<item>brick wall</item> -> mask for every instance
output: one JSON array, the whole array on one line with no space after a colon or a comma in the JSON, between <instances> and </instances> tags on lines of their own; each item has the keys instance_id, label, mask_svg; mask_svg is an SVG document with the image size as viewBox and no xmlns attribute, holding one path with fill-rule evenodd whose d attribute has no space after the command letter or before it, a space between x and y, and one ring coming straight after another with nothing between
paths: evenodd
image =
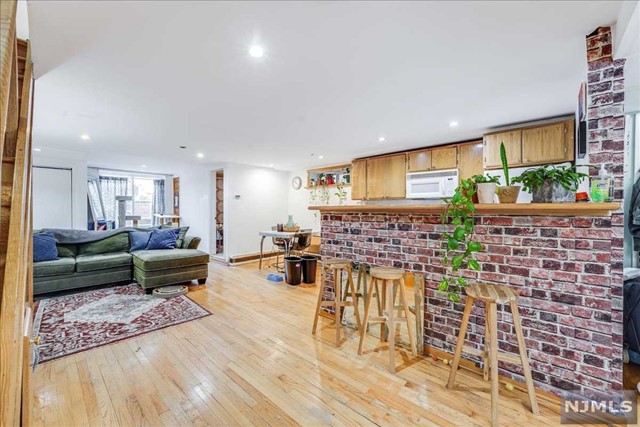
<instances>
[{"instance_id":1,"label":"brick wall","mask_svg":"<svg viewBox=\"0 0 640 427\"><path fill-rule=\"evenodd\" d=\"M624 134L624 59L612 60L612 35L610 27L600 27L586 38L588 74L587 79L587 122L588 132L587 136L589 163L597 165L604 164L607 171L614 176L615 186L614 199L622 204L623 198L624 158L625 147ZM612 384L615 389L622 389L622 357L623 341L622 337L623 305L622 301L623 289L623 263L624 215L621 210L612 216L611 239L611 259L610 266L611 282L610 286L612 310L612 368L616 375L612 380ZM594 168L589 173L595 175L599 172Z\"/></svg>"},{"instance_id":2,"label":"brick wall","mask_svg":"<svg viewBox=\"0 0 640 427\"><path fill-rule=\"evenodd\" d=\"M519 304L522 323L536 386L556 394L561 390L607 390L621 380L620 368L613 359L612 344L611 245L611 220L607 217L532 217L478 216L476 220L477 239L485 245L485 250L477 256L481 266L481 272L465 271L467 277L485 282L506 283L518 290L522 297ZM322 217L322 256L345 258L382 266L392 266L426 275L424 344L453 353L460 324L464 298L456 305L436 289L442 273L440 234L444 228L438 215L339 214L324 213ZM499 306L499 346L502 350L516 353L517 347L509 307ZM468 335L468 344L480 347L484 337L484 309L479 305L474 308ZM521 380L521 367L500 362L501 374Z\"/></svg>"}]
</instances>

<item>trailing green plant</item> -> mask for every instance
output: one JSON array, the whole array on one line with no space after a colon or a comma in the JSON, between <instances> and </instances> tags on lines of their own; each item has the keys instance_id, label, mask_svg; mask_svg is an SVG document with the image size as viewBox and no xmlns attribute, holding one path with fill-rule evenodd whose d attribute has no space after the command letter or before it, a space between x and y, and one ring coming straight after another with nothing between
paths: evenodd
<instances>
[{"instance_id":1,"label":"trailing green plant","mask_svg":"<svg viewBox=\"0 0 640 427\"><path fill-rule=\"evenodd\" d=\"M347 194L345 190L344 191L344 186L340 184L338 184L336 188L337 188L337 192L334 195L339 198L338 199L340 203L344 202L346 200Z\"/></svg>"},{"instance_id":2,"label":"trailing green plant","mask_svg":"<svg viewBox=\"0 0 640 427\"><path fill-rule=\"evenodd\" d=\"M525 191L529 192L541 187L546 180L551 180L560 184L568 191L576 192L581 181L589 175L576 171L576 166L557 166L548 164L537 168L531 168L526 170L519 176L514 178L513 182L521 183Z\"/></svg>"},{"instance_id":3,"label":"trailing green plant","mask_svg":"<svg viewBox=\"0 0 640 427\"><path fill-rule=\"evenodd\" d=\"M450 300L458 303L463 288L467 286L467 280L458 273L460 269L469 269L477 271L481 268L474 255L482 249L482 244L475 240L475 209L472 199L476 192L474 178L462 180L452 197L444 200L448 203L441 217L443 225L451 224L455 227L452 233L446 232L442 233L445 250L442 260L444 271L442 279L438 286L438 290L447 293Z\"/></svg>"},{"instance_id":4,"label":"trailing green plant","mask_svg":"<svg viewBox=\"0 0 640 427\"><path fill-rule=\"evenodd\" d=\"M499 176L491 176L487 174L486 176L480 175L475 175L470 179L472 179L474 183L478 184L485 183L492 183L499 184Z\"/></svg>"},{"instance_id":5,"label":"trailing green plant","mask_svg":"<svg viewBox=\"0 0 640 427\"><path fill-rule=\"evenodd\" d=\"M503 142L501 142L500 149L500 156L503 170L505 179L505 184L506 186L510 186L511 181L510 180L509 170L506 152L506 149Z\"/></svg>"}]
</instances>

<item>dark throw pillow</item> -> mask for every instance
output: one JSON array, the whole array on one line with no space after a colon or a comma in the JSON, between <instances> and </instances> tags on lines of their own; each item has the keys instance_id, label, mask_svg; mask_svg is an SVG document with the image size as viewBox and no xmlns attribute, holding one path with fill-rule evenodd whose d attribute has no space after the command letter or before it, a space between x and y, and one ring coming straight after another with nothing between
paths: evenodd
<instances>
[{"instance_id":1,"label":"dark throw pillow","mask_svg":"<svg viewBox=\"0 0 640 427\"><path fill-rule=\"evenodd\" d=\"M147 250L168 249L176 249L176 242L179 231L179 228L171 228L169 229L156 229L152 230L148 243L145 249Z\"/></svg>"},{"instance_id":2,"label":"dark throw pillow","mask_svg":"<svg viewBox=\"0 0 640 427\"><path fill-rule=\"evenodd\" d=\"M181 249L184 240L189 229L189 226L184 226L182 227L177 227L178 231L179 229L179 234L178 234L176 246ZM177 228L170 224L160 225L160 229L164 229L175 228Z\"/></svg>"},{"instance_id":3,"label":"dark throw pillow","mask_svg":"<svg viewBox=\"0 0 640 427\"><path fill-rule=\"evenodd\" d=\"M45 231L46 232L37 233L33 235L33 262L49 261L58 259L58 251L56 245L56 241L53 235L53 233Z\"/></svg>"},{"instance_id":4,"label":"dark throw pillow","mask_svg":"<svg viewBox=\"0 0 640 427\"><path fill-rule=\"evenodd\" d=\"M129 233L131 246L130 247L131 252L138 250L142 250L146 248L150 240L151 232L141 231L134 231Z\"/></svg>"}]
</instances>

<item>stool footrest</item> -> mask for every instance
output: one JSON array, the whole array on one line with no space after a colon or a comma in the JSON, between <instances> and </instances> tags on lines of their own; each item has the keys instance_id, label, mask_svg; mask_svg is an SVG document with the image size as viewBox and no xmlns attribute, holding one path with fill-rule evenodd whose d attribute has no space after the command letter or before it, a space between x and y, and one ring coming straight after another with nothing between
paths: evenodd
<instances>
[{"instance_id":1,"label":"stool footrest","mask_svg":"<svg viewBox=\"0 0 640 427\"><path fill-rule=\"evenodd\" d=\"M498 352L497 356L499 361L501 361L516 364L522 364L521 360L519 355L509 354L511 353ZM488 358L488 352L465 345L462 350L464 353L484 358Z\"/></svg>"},{"instance_id":2,"label":"stool footrest","mask_svg":"<svg viewBox=\"0 0 640 427\"><path fill-rule=\"evenodd\" d=\"M368 322L369 323L385 323L387 320L387 318L383 317L369 317Z\"/></svg>"}]
</instances>

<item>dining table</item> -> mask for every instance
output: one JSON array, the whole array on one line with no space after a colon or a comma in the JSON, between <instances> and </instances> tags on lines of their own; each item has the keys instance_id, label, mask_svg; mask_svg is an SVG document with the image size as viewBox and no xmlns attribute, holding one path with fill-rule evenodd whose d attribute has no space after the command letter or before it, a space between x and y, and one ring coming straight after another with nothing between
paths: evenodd
<instances>
[{"instance_id":1,"label":"dining table","mask_svg":"<svg viewBox=\"0 0 640 427\"><path fill-rule=\"evenodd\" d=\"M261 236L260 247L260 252L259 269L261 269L263 256L263 245L265 238L269 237L274 238L282 239L284 244L284 256L287 257L290 255L291 248L295 238L300 234L301 234L302 230L294 232L281 231L271 230L265 231L260 231L258 236Z\"/></svg>"}]
</instances>

